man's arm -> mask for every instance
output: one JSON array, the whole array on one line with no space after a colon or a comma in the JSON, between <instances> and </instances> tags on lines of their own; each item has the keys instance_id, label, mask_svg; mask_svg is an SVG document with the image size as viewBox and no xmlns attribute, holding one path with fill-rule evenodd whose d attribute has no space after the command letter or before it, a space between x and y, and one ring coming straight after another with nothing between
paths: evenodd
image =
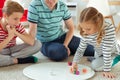
<instances>
[{"instance_id":1,"label":"man's arm","mask_svg":"<svg viewBox=\"0 0 120 80\"><path fill-rule=\"evenodd\" d=\"M29 33L34 40L35 41L37 30L37 24L35 23L29 22Z\"/></svg>"},{"instance_id":2,"label":"man's arm","mask_svg":"<svg viewBox=\"0 0 120 80\"><path fill-rule=\"evenodd\" d=\"M65 23L68 29L68 31L66 35L66 37L64 43L65 47L67 47L73 36L74 32L74 26L72 18L71 18L67 20L65 20Z\"/></svg>"}]
</instances>

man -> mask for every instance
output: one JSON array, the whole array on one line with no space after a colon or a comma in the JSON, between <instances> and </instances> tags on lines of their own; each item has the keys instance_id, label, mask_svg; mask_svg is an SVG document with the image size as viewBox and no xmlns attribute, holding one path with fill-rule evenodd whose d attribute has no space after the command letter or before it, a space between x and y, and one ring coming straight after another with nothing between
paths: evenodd
<instances>
[{"instance_id":1,"label":"man","mask_svg":"<svg viewBox=\"0 0 120 80\"><path fill-rule=\"evenodd\" d=\"M42 42L42 46L41 50L43 54L51 59L56 61L60 61L66 58L70 55L75 54L75 52L77 48L78 47L80 42L80 38L73 36L74 30L74 25L71 16L71 14L68 9L65 3L64 3L59 0L32 0L32 2L30 4L28 11L28 21L31 23L29 24L30 30L30 34L34 39L37 33L37 39L38 39ZM92 46L89 46L90 49L88 50L86 50L85 54L89 55L93 55L94 52ZM62 23L63 19L68 29L68 31L66 32L63 31L62 27ZM90 52L89 54L86 52Z\"/></svg>"}]
</instances>

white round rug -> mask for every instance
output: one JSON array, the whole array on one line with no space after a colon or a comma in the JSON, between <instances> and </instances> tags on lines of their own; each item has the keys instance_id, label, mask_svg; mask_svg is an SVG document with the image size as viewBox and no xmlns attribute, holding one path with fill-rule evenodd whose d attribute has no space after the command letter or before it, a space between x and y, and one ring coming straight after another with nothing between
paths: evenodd
<instances>
[{"instance_id":1,"label":"white round rug","mask_svg":"<svg viewBox=\"0 0 120 80\"><path fill-rule=\"evenodd\" d=\"M27 67L23 70L23 74L28 77L35 80L85 80L92 77L95 73L90 67L82 65L78 65L78 71L80 72L79 75L74 74L70 73L70 65L69 67L68 63L64 62L47 62L45 63L41 63L33 65ZM85 73L81 70L85 69L88 71Z\"/></svg>"}]
</instances>

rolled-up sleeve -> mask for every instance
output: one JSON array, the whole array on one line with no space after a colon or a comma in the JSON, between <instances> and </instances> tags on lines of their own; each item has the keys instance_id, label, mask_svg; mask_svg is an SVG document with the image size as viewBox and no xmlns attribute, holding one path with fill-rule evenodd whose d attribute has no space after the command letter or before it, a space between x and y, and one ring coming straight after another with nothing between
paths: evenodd
<instances>
[{"instance_id":1,"label":"rolled-up sleeve","mask_svg":"<svg viewBox=\"0 0 120 80\"><path fill-rule=\"evenodd\" d=\"M36 3L38 2L35 2L34 0L32 1L31 2L28 8L28 17L27 18L29 22L37 23L38 21L38 17L39 19L37 8Z\"/></svg>"},{"instance_id":2,"label":"rolled-up sleeve","mask_svg":"<svg viewBox=\"0 0 120 80\"><path fill-rule=\"evenodd\" d=\"M71 14L69 9L68 9L67 5L64 5L64 13L63 20L69 20L67 19L71 18Z\"/></svg>"}]
</instances>

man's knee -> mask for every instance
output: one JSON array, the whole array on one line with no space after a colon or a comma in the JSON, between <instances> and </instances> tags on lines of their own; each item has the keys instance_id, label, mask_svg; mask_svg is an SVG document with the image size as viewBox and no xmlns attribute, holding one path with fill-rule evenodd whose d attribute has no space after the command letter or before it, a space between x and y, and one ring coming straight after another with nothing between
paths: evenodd
<instances>
[{"instance_id":1,"label":"man's knee","mask_svg":"<svg viewBox=\"0 0 120 80\"><path fill-rule=\"evenodd\" d=\"M47 54L49 58L55 61L59 61L63 60L68 57L67 53L67 49L62 45L64 44L56 43L52 44L54 45L49 45L48 49L47 50Z\"/></svg>"},{"instance_id":2,"label":"man's knee","mask_svg":"<svg viewBox=\"0 0 120 80\"><path fill-rule=\"evenodd\" d=\"M85 51L84 56L94 56L94 47L92 45L88 45Z\"/></svg>"}]
</instances>

